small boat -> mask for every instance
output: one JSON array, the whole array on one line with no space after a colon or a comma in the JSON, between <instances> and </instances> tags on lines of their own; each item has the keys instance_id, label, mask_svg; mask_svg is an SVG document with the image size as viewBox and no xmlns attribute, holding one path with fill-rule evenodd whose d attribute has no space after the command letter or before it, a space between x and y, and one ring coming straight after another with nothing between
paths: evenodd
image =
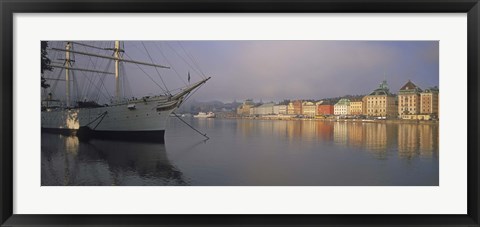
<instances>
[{"instance_id":1,"label":"small boat","mask_svg":"<svg viewBox=\"0 0 480 227\"><path fill-rule=\"evenodd\" d=\"M200 112L196 115L194 115L194 118L215 118L215 113L211 112L206 113L204 112Z\"/></svg>"}]
</instances>

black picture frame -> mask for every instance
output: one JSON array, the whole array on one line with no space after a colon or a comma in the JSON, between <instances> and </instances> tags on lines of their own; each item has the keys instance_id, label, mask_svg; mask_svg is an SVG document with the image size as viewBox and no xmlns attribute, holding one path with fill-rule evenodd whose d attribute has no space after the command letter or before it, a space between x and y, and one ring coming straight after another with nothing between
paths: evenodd
<instances>
[{"instance_id":1,"label":"black picture frame","mask_svg":"<svg viewBox=\"0 0 480 227\"><path fill-rule=\"evenodd\" d=\"M130 0L71 0L0 0L1 24L0 50L1 54L0 68L2 73L0 78L1 92L0 119L1 117L0 140L1 147L0 202L0 226L65 226L69 225L88 226L198 226L290 226L315 225L344 226L374 225L429 226L449 225L454 226L479 226L479 171L478 126L479 94L479 22L480 6L478 0L365 0L252 0L144 0L140 1ZM464 215L29 215L13 214L13 116L13 13L81 13L79 12L102 13L156 13L160 12L177 13L315 13L410 13L416 12L437 13L462 12L468 14L468 154L468 214Z\"/></svg>"}]
</instances>

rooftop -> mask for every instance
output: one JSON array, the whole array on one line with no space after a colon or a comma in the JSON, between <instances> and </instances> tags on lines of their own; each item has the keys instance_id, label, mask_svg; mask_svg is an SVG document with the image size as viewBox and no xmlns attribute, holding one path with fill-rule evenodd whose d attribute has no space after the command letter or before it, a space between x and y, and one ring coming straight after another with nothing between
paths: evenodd
<instances>
[{"instance_id":1,"label":"rooftop","mask_svg":"<svg viewBox=\"0 0 480 227\"><path fill-rule=\"evenodd\" d=\"M436 85L435 87L432 87L424 90L424 93L439 93L439 89Z\"/></svg>"},{"instance_id":2,"label":"rooftop","mask_svg":"<svg viewBox=\"0 0 480 227\"><path fill-rule=\"evenodd\" d=\"M350 100L348 99L343 99L345 98L341 99L334 105L349 105L350 104Z\"/></svg>"},{"instance_id":3,"label":"rooftop","mask_svg":"<svg viewBox=\"0 0 480 227\"><path fill-rule=\"evenodd\" d=\"M422 89L409 80L408 81L405 85L400 88L399 93L400 94L413 93L417 93L422 92Z\"/></svg>"},{"instance_id":4,"label":"rooftop","mask_svg":"<svg viewBox=\"0 0 480 227\"><path fill-rule=\"evenodd\" d=\"M380 86L368 95L391 95L390 91L389 90L388 85L386 80L383 81L383 82L378 85Z\"/></svg>"}]
</instances>

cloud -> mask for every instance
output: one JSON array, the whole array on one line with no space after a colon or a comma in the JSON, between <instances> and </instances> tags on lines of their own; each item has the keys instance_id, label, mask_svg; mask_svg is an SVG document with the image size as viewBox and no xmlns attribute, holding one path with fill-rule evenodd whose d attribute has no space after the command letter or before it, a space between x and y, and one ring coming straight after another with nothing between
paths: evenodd
<instances>
[{"instance_id":1,"label":"cloud","mask_svg":"<svg viewBox=\"0 0 480 227\"><path fill-rule=\"evenodd\" d=\"M163 83L155 69L151 68L140 70L135 66L126 69L131 87L135 95L156 94L161 92L157 85L163 86L164 82L169 88L177 88L185 85L188 72L192 73L192 82L200 80L203 74L213 78L195 94L194 98L198 100L215 100L230 101L234 99L241 100L249 98L278 101L287 98L316 99L354 94L366 94L375 89L382 80L386 77L392 91L396 92L409 78L422 87L438 85L439 61L439 42L433 41L313 41L169 41L158 42L148 41L143 44L139 42L125 42L125 48L130 58L172 66L172 70L159 70Z\"/></svg>"}]
</instances>

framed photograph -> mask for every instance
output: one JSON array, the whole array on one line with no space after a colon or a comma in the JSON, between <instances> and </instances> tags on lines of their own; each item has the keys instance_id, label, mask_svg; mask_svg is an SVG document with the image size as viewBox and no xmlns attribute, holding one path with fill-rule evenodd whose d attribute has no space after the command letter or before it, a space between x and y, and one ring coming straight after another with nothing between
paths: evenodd
<instances>
[{"instance_id":1,"label":"framed photograph","mask_svg":"<svg viewBox=\"0 0 480 227\"><path fill-rule=\"evenodd\" d=\"M1 1L1 126L1 226L40 226L63 225L106 226L118 225L189 226L277 226L435 225L479 226L478 193L478 147L479 1L344 1L336 2L317 0L305 2L283 1L99 1L27 1Z\"/></svg>"}]
</instances>

